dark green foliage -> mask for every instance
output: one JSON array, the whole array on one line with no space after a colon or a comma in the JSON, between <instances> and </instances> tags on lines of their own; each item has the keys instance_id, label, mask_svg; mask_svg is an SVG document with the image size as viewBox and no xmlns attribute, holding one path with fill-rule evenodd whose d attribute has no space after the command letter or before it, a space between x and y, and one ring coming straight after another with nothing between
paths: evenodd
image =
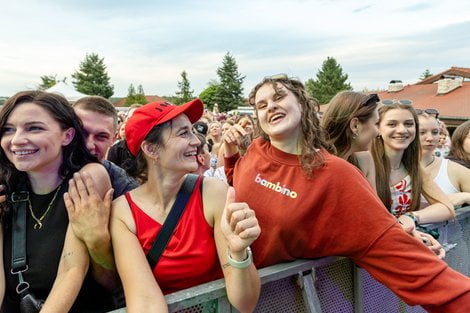
<instances>
[{"instance_id":1,"label":"dark green foliage","mask_svg":"<svg viewBox=\"0 0 470 313\"><path fill-rule=\"evenodd\" d=\"M85 60L80 63L79 70L72 74L74 80L73 83L77 91L90 95L98 95L109 99L113 94L114 86L110 84L110 79L107 73L105 64L104 63L104 58L100 58L96 53L92 53L90 54L86 54Z\"/></svg>"},{"instance_id":2,"label":"dark green foliage","mask_svg":"<svg viewBox=\"0 0 470 313\"><path fill-rule=\"evenodd\" d=\"M193 94L194 90L191 89L189 79L188 80L186 71L181 72L182 81L178 81L178 91L176 91L175 104L182 104L188 102L194 98Z\"/></svg>"},{"instance_id":3,"label":"dark green foliage","mask_svg":"<svg viewBox=\"0 0 470 313\"><path fill-rule=\"evenodd\" d=\"M433 75L430 71L429 69L426 69L421 75L419 78L421 80L423 80L429 77L433 76Z\"/></svg>"},{"instance_id":4,"label":"dark green foliage","mask_svg":"<svg viewBox=\"0 0 470 313\"><path fill-rule=\"evenodd\" d=\"M213 110L214 104L215 102L216 104L216 97L218 90L218 82L214 81L209 82L209 86L199 94L199 97L203 102L206 108L207 108L211 111Z\"/></svg>"},{"instance_id":5,"label":"dark green foliage","mask_svg":"<svg viewBox=\"0 0 470 313\"><path fill-rule=\"evenodd\" d=\"M243 92L243 88L242 86L245 76L242 76L238 71L238 67L236 63L235 58L228 52L224 57L222 66L217 69L217 73L219 77L220 82L217 89L217 92L215 96L215 100L218 104L220 112L226 112L244 104Z\"/></svg>"},{"instance_id":6,"label":"dark green foliage","mask_svg":"<svg viewBox=\"0 0 470 313\"><path fill-rule=\"evenodd\" d=\"M316 98L321 104L325 104L329 102L334 95L341 91L346 90L353 90L350 84L346 82L349 76L343 72L342 68L333 57L327 57L327 60L323 61L322 67L319 71L316 76L316 80L310 79L305 83L306 88L310 96Z\"/></svg>"},{"instance_id":7,"label":"dark green foliage","mask_svg":"<svg viewBox=\"0 0 470 313\"><path fill-rule=\"evenodd\" d=\"M149 101L145 98L145 93L141 84L138 86L138 90L136 91L134 86L131 84L128 89L128 94L126 98L126 102L124 104L125 106L129 106L136 103L141 104L145 104Z\"/></svg>"},{"instance_id":8,"label":"dark green foliage","mask_svg":"<svg viewBox=\"0 0 470 313\"><path fill-rule=\"evenodd\" d=\"M66 81L66 77L60 80L57 79L57 74L53 74L55 75L44 75L40 77L41 81L41 84L36 87L40 90L45 90L55 85L59 82L64 82Z\"/></svg>"}]
</instances>

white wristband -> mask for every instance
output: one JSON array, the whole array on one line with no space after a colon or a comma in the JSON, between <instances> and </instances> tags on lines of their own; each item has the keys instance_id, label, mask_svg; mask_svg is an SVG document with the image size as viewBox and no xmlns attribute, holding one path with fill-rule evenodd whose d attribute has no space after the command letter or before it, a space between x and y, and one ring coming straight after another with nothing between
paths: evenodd
<instances>
[{"instance_id":1,"label":"white wristband","mask_svg":"<svg viewBox=\"0 0 470 313\"><path fill-rule=\"evenodd\" d=\"M249 246L246 249L247 253L247 257L245 260L239 261L236 260L231 257L230 252L231 251L227 250L228 260L229 264L233 267L235 268L242 269L247 268L252 262L252 252Z\"/></svg>"}]
</instances>

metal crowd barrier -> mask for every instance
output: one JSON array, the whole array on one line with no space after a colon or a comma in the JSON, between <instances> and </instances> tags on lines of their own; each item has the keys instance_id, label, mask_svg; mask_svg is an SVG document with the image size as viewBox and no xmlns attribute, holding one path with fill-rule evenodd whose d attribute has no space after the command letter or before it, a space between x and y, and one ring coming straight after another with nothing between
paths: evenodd
<instances>
[{"instance_id":1,"label":"metal crowd barrier","mask_svg":"<svg viewBox=\"0 0 470 313\"><path fill-rule=\"evenodd\" d=\"M351 261L345 258L332 257L312 260L299 260L289 263L285 263L259 269L262 286L261 293L255 312L259 313L263 312L336 313L342 312L347 313L377 313L420 313L426 311L419 306L408 306L393 294L389 289L378 282L364 270L355 266ZM234 313L238 311L231 306L226 297L224 279L217 280L165 296L171 313ZM468 276L470 275L470 260L469 256L470 236L470 205L457 210L457 217L456 221L427 225L423 225L428 229L433 229L439 231L439 240L447 251L445 261L454 269ZM126 313L125 307L111 313Z\"/></svg>"}]
</instances>

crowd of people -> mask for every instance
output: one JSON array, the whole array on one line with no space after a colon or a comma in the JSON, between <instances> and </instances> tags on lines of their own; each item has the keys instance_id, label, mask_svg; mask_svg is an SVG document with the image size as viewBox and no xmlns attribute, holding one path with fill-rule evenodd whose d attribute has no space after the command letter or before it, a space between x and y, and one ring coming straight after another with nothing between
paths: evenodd
<instances>
[{"instance_id":1,"label":"crowd of people","mask_svg":"<svg viewBox=\"0 0 470 313\"><path fill-rule=\"evenodd\" d=\"M382 100L376 95L349 91L337 93L321 117L318 102L309 97L302 83L295 79L277 75L265 78L252 89L248 100L256 114L235 116L206 110L199 98L179 106L163 101L134 106L120 115L109 101L99 96L87 96L70 105L62 96L41 91L23 91L9 98L0 112L0 167L2 228L0 235L3 269L0 275L1 312L106 312L126 305L128 312L167 312L164 295L224 277L229 301L239 312L253 312L260 293L260 280L256 269L283 262L334 255L348 257L411 305L420 305L430 312L470 312L470 279L450 268L445 261L445 252L437 239L419 228L420 224L440 222L455 219L455 210L470 202L470 120L455 129L452 140L436 109L416 110L408 99ZM171 229L177 211L181 211ZM167 240L161 239L170 229ZM160 251L154 258L157 245Z\"/></svg>"}]
</instances>

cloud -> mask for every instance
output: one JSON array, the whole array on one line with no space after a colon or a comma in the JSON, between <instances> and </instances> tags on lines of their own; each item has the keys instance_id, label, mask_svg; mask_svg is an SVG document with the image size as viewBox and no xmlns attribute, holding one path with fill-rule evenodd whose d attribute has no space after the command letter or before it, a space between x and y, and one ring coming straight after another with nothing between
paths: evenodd
<instances>
[{"instance_id":1,"label":"cloud","mask_svg":"<svg viewBox=\"0 0 470 313\"><path fill-rule=\"evenodd\" d=\"M327 56L335 57L349 76L354 88L386 86L390 79L397 78L412 83L427 67L434 73L454 65L463 66L468 65L469 36L465 31L470 25L467 1L414 1L402 0L365 3L361 7L354 0L301 0L177 1L170 2L150 1L69 1L50 0L39 3L34 1L6 2L2 6L2 26L0 30L0 95L10 95L19 90L39 84L41 75L54 74L70 77L88 52L94 52L104 58L117 96L124 96L130 84L142 84L146 92L154 94L173 94L182 69L187 71L193 89L198 93L207 86L208 81L217 77L216 70L221 64L227 50L233 54L245 79L245 93L264 76L275 73L285 72L304 79L313 78Z\"/></svg>"},{"instance_id":2,"label":"cloud","mask_svg":"<svg viewBox=\"0 0 470 313\"><path fill-rule=\"evenodd\" d=\"M353 10L354 13L358 13L360 12L367 11L370 7L371 9L372 5L367 5L365 6L364 6L357 8Z\"/></svg>"},{"instance_id":3,"label":"cloud","mask_svg":"<svg viewBox=\"0 0 470 313\"><path fill-rule=\"evenodd\" d=\"M413 12L427 10L433 7L433 6L434 5L429 2L420 2L400 9L403 11L408 11Z\"/></svg>"}]
</instances>

